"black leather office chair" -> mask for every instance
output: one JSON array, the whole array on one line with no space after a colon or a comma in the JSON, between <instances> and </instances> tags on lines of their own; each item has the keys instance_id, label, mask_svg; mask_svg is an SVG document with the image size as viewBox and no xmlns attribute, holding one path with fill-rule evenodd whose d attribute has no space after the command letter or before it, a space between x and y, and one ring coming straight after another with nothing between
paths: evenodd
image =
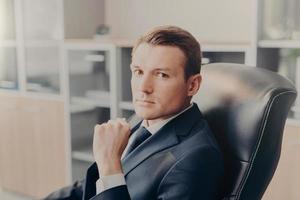
<instances>
[{"instance_id":1,"label":"black leather office chair","mask_svg":"<svg viewBox=\"0 0 300 200\"><path fill-rule=\"evenodd\" d=\"M223 198L233 200L233 199L252 200L261 199L276 169L280 156L283 130L289 110L296 97L296 91L294 87L288 80L273 72L259 68L237 64L221 63L209 64L202 67L203 81L198 95L194 96L194 101L197 102L200 108L207 119L210 126L216 136L218 142L224 154L225 162L226 175L223 187Z\"/></svg>"}]
</instances>

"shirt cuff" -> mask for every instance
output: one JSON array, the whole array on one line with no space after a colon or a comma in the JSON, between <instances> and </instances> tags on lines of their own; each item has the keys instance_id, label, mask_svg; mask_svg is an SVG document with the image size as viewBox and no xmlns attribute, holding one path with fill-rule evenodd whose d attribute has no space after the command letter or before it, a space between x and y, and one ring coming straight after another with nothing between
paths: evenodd
<instances>
[{"instance_id":1,"label":"shirt cuff","mask_svg":"<svg viewBox=\"0 0 300 200\"><path fill-rule=\"evenodd\" d=\"M123 173L118 173L120 174L116 174L107 176L101 176L101 178L96 181L96 188L97 194L98 194L114 187L120 186L122 185L126 185L125 178Z\"/></svg>"}]
</instances>

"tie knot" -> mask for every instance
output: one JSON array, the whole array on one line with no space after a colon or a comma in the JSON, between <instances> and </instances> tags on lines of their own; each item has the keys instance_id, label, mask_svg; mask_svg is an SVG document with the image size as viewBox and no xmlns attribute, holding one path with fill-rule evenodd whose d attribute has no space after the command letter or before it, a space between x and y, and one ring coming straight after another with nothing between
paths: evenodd
<instances>
[{"instance_id":1,"label":"tie knot","mask_svg":"<svg viewBox=\"0 0 300 200\"><path fill-rule=\"evenodd\" d=\"M135 135L135 137L130 146L128 150L128 154L129 153L142 143L148 138L152 135L151 134L145 127L141 126L140 126L136 132Z\"/></svg>"},{"instance_id":2,"label":"tie knot","mask_svg":"<svg viewBox=\"0 0 300 200\"><path fill-rule=\"evenodd\" d=\"M140 140L144 141L145 140L152 135L151 134L145 127L142 126L141 125L137 131L136 136L136 140Z\"/></svg>"}]
</instances>

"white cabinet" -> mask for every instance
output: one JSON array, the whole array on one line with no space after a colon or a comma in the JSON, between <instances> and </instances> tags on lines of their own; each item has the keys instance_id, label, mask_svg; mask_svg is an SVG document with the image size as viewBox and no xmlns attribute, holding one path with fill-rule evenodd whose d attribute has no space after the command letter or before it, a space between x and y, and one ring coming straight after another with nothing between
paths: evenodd
<instances>
[{"instance_id":1,"label":"white cabinet","mask_svg":"<svg viewBox=\"0 0 300 200\"><path fill-rule=\"evenodd\" d=\"M61 187L69 183L68 176L68 151L66 151L67 138L65 137L64 110L64 104L62 100L49 100L42 98L26 97L17 93L11 94L7 94L0 92L0 151L0 176L1 188L13 191L33 197L43 198L50 191Z\"/></svg>"},{"instance_id":2,"label":"white cabinet","mask_svg":"<svg viewBox=\"0 0 300 200\"><path fill-rule=\"evenodd\" d=\"M68 13L63 13L64 0L2 0L0 4L0 108L0 161L0 178L1 188L21 193L36 198L42 198L54 190L71 183L71 141L69 131L69 102L67 97L69 93L66 89L67 83L63 78L67 72L63 66L64 56L63 48L64 44L64 17L69 18ZM98 23L99 19L94 19L94 26ZM81 33L79 28L76 33ZM97 11L101 10L100 6Z\"/></svg>"},{"instance_id":3,"label":"white cabinet","mask_svg":"<svg viewBox=\"0 0 300 200\"><path fill-rule=\"evenodd\" d=\"M91 156L90 149L92 132L95 123L100 123L117 116L116 84L114 84L115 78L111 81L112 74L116 74L112 67L116 62L115 47L111 45L82 47L80 43L79 48L68 45L65 39L76 37L92 37L99 25L103 24L104 18L103 7L105 1L93 0L89 1L81 0L1 0L0 5L0 122L1 149L0 154L0 187L40 199L55 189L72 183L72 173L75 180L84 174L82 166L87 167L89 163L80 161L82 157L86 160L86 155ZM64 61L70 59L70 66L64 65ZM44 175L44 171L52 173ZM78 16L78 10L83 11ZM83 117L78 113L84 113ZM69 79L72 86L70 89ZM92 158L88 158L90 163Z\"/></svg>"}]
</instances>

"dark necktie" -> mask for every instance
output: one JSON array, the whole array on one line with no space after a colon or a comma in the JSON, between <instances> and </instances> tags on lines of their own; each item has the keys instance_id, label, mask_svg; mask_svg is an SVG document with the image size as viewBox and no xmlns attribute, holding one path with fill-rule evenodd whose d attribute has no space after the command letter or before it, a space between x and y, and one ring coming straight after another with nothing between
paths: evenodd
<instances>
[{"instance_id":1,"label":"dark necktie","mask_svg":"<svg viewBox=\"0 0 300 200\"><path fill-rule=\"evenodd\" d=\"M136 132L135 135L135 137L128 149L126 155L127 153L127 155L143 142L148 138L152 135L151 134L145 127L141 126L140 126Z\"/></svg>"}]
</instances>

